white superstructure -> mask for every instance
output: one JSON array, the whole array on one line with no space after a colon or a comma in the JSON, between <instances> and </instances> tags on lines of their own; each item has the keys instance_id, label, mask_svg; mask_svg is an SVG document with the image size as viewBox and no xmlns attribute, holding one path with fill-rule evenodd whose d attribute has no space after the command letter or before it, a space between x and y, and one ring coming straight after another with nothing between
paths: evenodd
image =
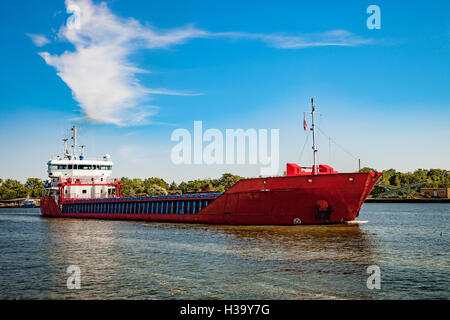
<instances>
[{"instance_id":1,"label":"white superstructure","mask_svg":"<svg viewBox=\"0 0 450 320\"><path fill-rule=\"evenodd\" d=\"M60 191L63 190L63 198L104 198L114 196L116 191L115 187L111 185L107 185L107 183L112 183L116 180L111 178L113 164L109 155L105 155L102 159L87 159L84 155L84 146L81 146L81 152L78 156L77 147L77 130L74 125L71 129L73 133L71 138L72 143L70 151L67 145L68 139L63 139L64 145L64 150L63 155L58 156L49 160L47 164L48 166L48 179L45 184L47 192L56 198L60 197ZM63 189L59 188L62 184L66 185Z\"/></svg>"}]
</instances>

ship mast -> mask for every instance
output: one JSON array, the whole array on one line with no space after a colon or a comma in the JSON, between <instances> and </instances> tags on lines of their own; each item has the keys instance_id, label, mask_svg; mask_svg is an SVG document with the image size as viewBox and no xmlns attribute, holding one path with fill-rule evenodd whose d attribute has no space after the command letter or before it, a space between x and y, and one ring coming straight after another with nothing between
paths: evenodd
<instances>
[{"instance_id":1,"label":"ship mast","mask_svg":"<svg viewBox=\"0 0 450 320\"><path fill-rule=\"evenodd\" d=\"M75 161L77 158L77 139L76 135L77 131L76 126L74 126L70 129L73 131L72 139L73 143L72 146L73 154Z\"/></svg>"},{"instance_id":2,"label":"ship mast","mask_svg":"<svg viewBox=\"0 0 450 320\"><path fill-rule=\"evenodd\" d=\"M312 131L313 145L312 147L313 151L313 166L312 171L313 175L317 174L316 154L317 152L317 151L315 143L315 132L314 117L315 107L313 102L313 98L311 98L312 109L311 113L312 119L311 129L310 130Z\"/></svg>"}]
</instances>

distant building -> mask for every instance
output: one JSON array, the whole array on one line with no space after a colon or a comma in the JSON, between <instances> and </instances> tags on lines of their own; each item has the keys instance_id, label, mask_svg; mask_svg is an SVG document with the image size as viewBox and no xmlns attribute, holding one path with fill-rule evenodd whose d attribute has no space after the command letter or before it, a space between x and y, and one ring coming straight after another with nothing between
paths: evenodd
<instances>
[{"instance_id":1,"label":"distant building","mask_svg":"<svg viewBox=\"0 0 450 320\"><path fill-rule=\"evenodd\" d=\"M421 188L420 191L424 196L424 197L431 198L450 198L450 188Z\"/></svg>"}]
</instances>

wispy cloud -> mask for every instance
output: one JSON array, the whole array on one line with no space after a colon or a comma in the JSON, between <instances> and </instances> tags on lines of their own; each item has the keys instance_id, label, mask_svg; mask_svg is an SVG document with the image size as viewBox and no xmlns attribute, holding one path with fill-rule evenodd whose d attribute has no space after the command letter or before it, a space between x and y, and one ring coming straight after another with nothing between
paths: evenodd
<instances>
[{"instance_id":1,"label":"wispy cloud","mask_svg":"<svg viewBox=\"0 0 450 320\"><path fill-rule=\"evenodd\" d=\"M47 36L40 34L31 34L27 33L26 35L29 37L36 46L41 47L51 42L50 41L50 40L45 37Z\"/></svg>"},{"instance_id":2,"label":"wispy cloud","mask_svg":"<svg viewBox=\"0 0 450 320\"><path fill-rule=\"evenodd\" d=\"M345 30L334 30L325 32L297 35L296 36L283 34L263 34L240 32L227 32L212 34L210 36L219 36L240 39L238 38L247 39L253 39L265 42L268 45L275 48L286 49L301 49L310 47L333 46L357 46L371 43L372 39L363 38Z\"/></svg>"},{"instance_id":3,"label":"wispy cloud","mask_svg":"<svg viewBox=\"0 0 450 320\"><path fill-rule=\"evenodd\" d=\"M141 49L162 49L181 44L195 38L225 38L254 40L261 41L272 47L283 49L297 49L321 46L353 46L367 44L370 40L362 38L344 30L338 30L305 35L265 34L255 34L243 32L226 32L214 33L199 29L192 25L168 30L158 30L150 26L145 26L133 18L124 19L113 14L105 3L94 4L89 0L65 0L68 11L73 12L74 6L79 14L79 29L70 24L61 27L58 33L60 39L70 42L74 47L74 51L66 51L59 55L43 52L39 53L46 63L56 69L58 75L71 89L74 98L88 119L103 123L111 123L121 126L145 123L148 117L155 113L155 108L147 105L151 97L156 94L173 95L199 95L195 93L176 91L162 88L154 89L143 87L136 76L150 71L140 69L130 61L130 55ZM36 45L41 46L50 41L43 35L29 35Z\"/></svg>"}]
</instances>

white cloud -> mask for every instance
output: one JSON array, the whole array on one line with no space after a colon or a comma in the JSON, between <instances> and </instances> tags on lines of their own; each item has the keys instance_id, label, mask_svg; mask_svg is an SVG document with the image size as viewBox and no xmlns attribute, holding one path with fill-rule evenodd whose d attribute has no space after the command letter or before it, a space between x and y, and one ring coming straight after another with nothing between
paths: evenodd
<instances>
[{"instance_id":1,"label":"white cloud","mask_svg":"<svg viewBox=\"0 0 450 320\"><path fill-rule=\"evenodd\" d=\"M31 38L32 41L36 46L41 47L51 42L50 41L50 40L45 37L45 35L39 34L29 34L27 33L26 35Z\"/></svg>"},{"instance_id":2,"label":"white cloud","mask_svg":"<svg viewBox=\"0 0 450 320\"><path fill-rule=\"evenodd\" d=\"M103 123L111 123L122 126L144 123L148 117L155 113L155 108L147 105L149 98L154 94L177 95L196 95L195 93L181 92L165 89L154 89L143 87L137 79L137 75L148 71L140 69L129 60L130 55L140 49L166 48L170 46L184 43L193 38L211 38L220 37L238 39L253 39L265 42L270 46L283 49L296 49L317 46L352 46L368 43L368 40L356 36L347 31L341 30L298 36L291 36L279 34L254 34L242 32L231 32L213 33L198 29L192 25L163 31L144 25L132 18L126 19L118 17L111 12L105 3L94 4L89 0L65 0L68 12L79 14L79 28L74 21L75 14L71 18L71 23L61 27L58 33L60 38L71 43L74 47L74 51L66 51L59 55L43 52L39 53L46 63L56 69L58 75L71 89L74 98L88 119ZM38 46L45 44L47 39L41 35L29 35Z\"/></svg>"},{"instance_id":3,"label":"white cloud","mask_svg":"<svg viewBox=\"0 0 450 320\"><path fill-rule=\"evenodd\" d=\"M193 93L186 93L163 89L151 89L141 86L137 78L137 74L146 72L129 61L129 56L139 48L164 48L170 45L182 43L190 38L201 36L203 32L191 26L181 29L176 29L158 33L150 28L142 25L134 19L123 19L116 16L108 9L105 3L94 4L89 0L66 0L66 7L79 6L80 27L76 28L69 24L62 27L59 31L59 37L70 42L74 45L75 51L66 51L60 55L53 55L47 52L39 53L46 63L54 67L57 71L58 76L71 88L74 99L78 101L87 118L101 123L113 123L119 125L132 125L145 122L146 118L154 113L154 108L146 105L150 94L191 95Z\"/></svg>"}]
</instances>

